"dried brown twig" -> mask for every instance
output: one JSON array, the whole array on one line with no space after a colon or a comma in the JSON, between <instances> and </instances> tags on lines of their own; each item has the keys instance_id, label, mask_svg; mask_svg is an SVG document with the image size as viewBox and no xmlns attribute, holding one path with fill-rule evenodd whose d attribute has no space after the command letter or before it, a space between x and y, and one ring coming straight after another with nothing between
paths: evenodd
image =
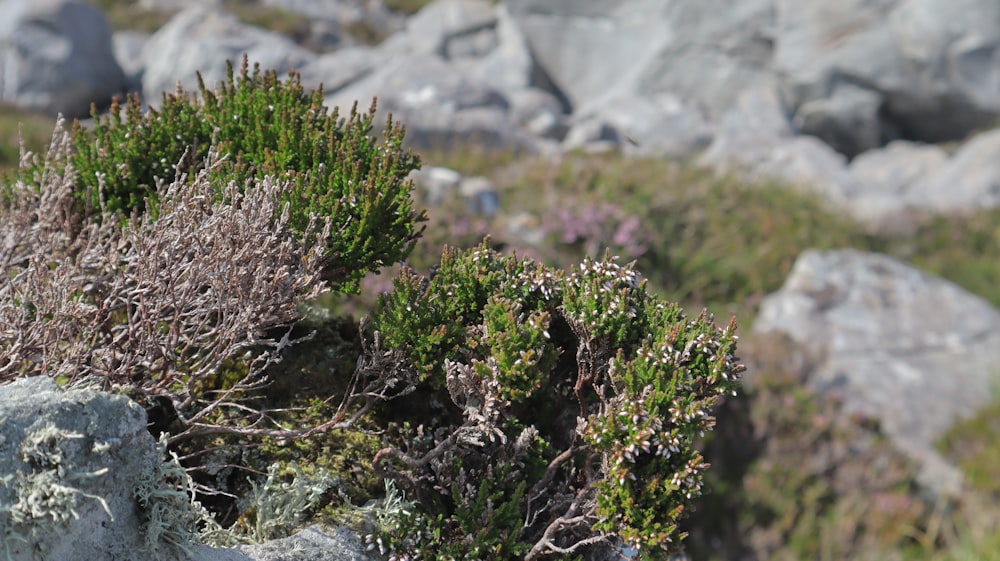
<instances>
[{"instance_id":1,"label":"dried brown twig","mask_svg":"<svg viewBox=\"0 0 1000 561\"><path fill-rule=\"evenodd\" d=\"M378 393L372 385L341 403L341 412L323 426L291 429L280 426L267 411L252 406L252 394L268 382L263 371L289 347L304 339L291 336L301 303L329 290L321 275L332 219L313 216L304 236L292 233L288 206L279 202L287 184L269 177L246 185L213 185L209 175L221 159L214 153L198 176L160 183L157 212L133 216L127 221L100 209L87 214L74 195L74 172L69 164L70 138L61 123L56 130L43 173L32 185L22 181L10 186L9 203L0 208L0 266L0 384L24 376L48 375L72 381L96 380L103 389L122 388L139 401L168 400L185 430L172 439L222 433L256 436L299 437L347 424L359 417L346 415L358 399L366 399ZM212 378L234 360L246 365L237 380L218 391L209 390Z\"/></svg>"}]
</instances>

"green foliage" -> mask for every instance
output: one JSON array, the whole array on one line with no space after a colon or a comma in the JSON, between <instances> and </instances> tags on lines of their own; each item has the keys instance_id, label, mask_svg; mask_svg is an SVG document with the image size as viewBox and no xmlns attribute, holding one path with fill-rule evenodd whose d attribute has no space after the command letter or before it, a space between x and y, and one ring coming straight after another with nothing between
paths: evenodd
<instances>
[{"instance_id":1,"label":"green foliage","mask_svg":"<svg viewBox=\"0 0 1000 561\"><path fill-rule=\"evenodd\" d=\"M568 274L517 257L503 257L484 245L469 251L446 250L432 279L404 270L395 282L395 290L381 298L371 325L386 347L402 351L404 362L421 370L424 387L466 417L462 426L448 425L447 415L436 425L423 426L392 454L407 474L396 479L422 496L437 496L381 534L379 547L401 559L533 559L548 552L581 553L586 549L628 544L637 548L641 559L654 559L660 551L676 548L682 536L675 525L687 506L701 491L701 473L707 466L691 445L715 424L711 412L719 396L735 391L742 368L735 359L735 324L719 329L706 313L689 320L679 308L653 298L633 266L620 266L611 259L584 262ZM493 508L489 525L501 529L519 528L516 548L511 535L487 533L467 520L479 520L485 504ZM572 524L556 520L567 511ZM497 464L509 467L500 471L487 467ZM427 485L412 485L417 480L431 480ZM511 481L527 484L528 493Z\"/></svg>"},{"instance_id":2,"label":"green foliage","mask_svg":"<svg viewBox=\"0 0 1000 561\"><path fill-rule=\"evenodd\" d=\"M444 385L444 359L458 360L463 350L480 346L480 333L468 331L468 326L482 323L485 312L494 329L484 324L485 348L500 348L506 344L500 339L511 338L535 340L544 336L546 317L554 312L559 290L556 283L559 273L527 260L519 260L515 257L500 257L484 248L466 254L453 248L445 248L433 278L427 279L405 268L394 282L394 291L379 302L380 331L388 347L405 349L413 367L434 379L435 384ZM517 321L528 322L534 326L533 332L505 333L496 331ZM508 317L516 305L519 317L523 312L532 316L513 321ZM530 346L519 350L528 351L537 347Z\"/></svg>"},{"instance_id":3,"label":"green foliage","mask_svg":"<svg viewBox=\"0 0 1000 561\"><path fill-rule=\"evenodd\" d=\"M451 490L451 499L456 505L452 516L441 514L433 515L413 509L387 520L381 534L367 537L383 555L388 554L390 559L476 561L487 559L520 559L528 550L528 545L521 541L519 529L522 522L521 506L526 490L525 482L510 481L501 474L494 478L487 478L468 497L454 484ZM406 550L402 557L396 552Z\"/></svg>"},{"instance_id":4,"label":"green foliage","mask_svg":"<svg viewBox=\"0 0 1000 561\"><path fill-rule=\"evenodd\" d=\"M226 81L217 92L199 83L199 97L182 91L164 96L160 108L143 113L138 98L133 95L125 106L114 105L107 116L95 115L95 129L74 126L72 163L79 174L77 193L84 208L96 209L101 204L126 218L134 212L156 211L155 188L158 181L172 179L178 174L192 175L203 166L212 146L227 159L211 169L212 180L223 184L232 181L242 185L253 177L275 176L292 184L285 196L294 230L304 232L312 214L333 219L333 230L325 241L328 250L325 276L337 290L353 291L364 274L405 258L418 234L414 225L422 219L412 208L408 173L420 165L416 157L402 149L403 129L388 120L381 141L372 135L375 105L366 114L353 110L346 120L324 108L322 90L306 93L295 74L282 82L273 71L263 72L257 67L250 73L245 62L235 78L231 67ZM24 172L30 178L37 178L43 169L38 165Z\"/></svg>"}]
</instances>

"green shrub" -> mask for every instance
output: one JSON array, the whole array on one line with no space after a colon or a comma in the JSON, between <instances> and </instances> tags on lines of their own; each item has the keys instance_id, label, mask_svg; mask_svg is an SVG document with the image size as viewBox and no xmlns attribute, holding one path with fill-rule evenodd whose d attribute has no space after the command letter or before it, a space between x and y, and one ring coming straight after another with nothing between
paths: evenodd
<instances>
[{"instance_id":1,"label":"green shrub","mask_svg":"<svg viewBox=\"0 0 1000 561\"><path fill-rule=\"evenodd\" d=\"M397 277L393 291L381 298L367 336L379 344L368 350L369 360L393 356L393 362L380 364L377 375L387 377L412 368L410 381L421 387L420 399L442 404L422 425L376 455L375 465L420 500L420 509L403 516L369 539L383 551L401 559L535 559L549 554L578 555L588 551L629 546L638 549L640 558L650 559L679 546L678 518L701 491L701 473L707 466L691 444L713 426L712 408L720 395L735 391L742 368L735 358L735 324L720 329L705 313L690 320L679 308L651 297L636 271L609 258L585 262L566 274L528 260L501 256L484 245L469 251L446 250L434 275L429 279L405 270Z\"/></svg>"},{"instance_id":2,"label":"green shrub","mask_svg":"<svg viewBox=\"0 0 1000 561\"><path fill-rule=\"evenodd\" d=\"M288 203L293 228L301 234L308 224L310 214L334 218L333 230L325 243L328 248L325 276L334 289L353 291L365 273L404 259L418 235L415 225L423 218L412 209L408 173L420 165L417 158L401 148L404 129L388 120L381 141L372 135L375 103L367 113L353 112L343 120L336 110L328 114L321 90L306 94L296 74L281 82L274 71L262 72L256 65L251 75L245 59L238 78L230 65L226 82L217 91L208 89L199 78L199 97L180 90L163 98L161 107L143 113L138 97L132 96L126 106L115 104L107 116L96 115L93 131L78 124L74 127L71 161L78 174L76 190L83 211L103 207L128 218L133 212L156 211L156 182L169 181L179 174L195 177L213 146L225 159L212 167L210 179L221 184L233 181L244 185L251 178L275 177L292 183L282 202ZM42 163L26 170L28 181L39 182Z\"/></svg>"}]
</instances>

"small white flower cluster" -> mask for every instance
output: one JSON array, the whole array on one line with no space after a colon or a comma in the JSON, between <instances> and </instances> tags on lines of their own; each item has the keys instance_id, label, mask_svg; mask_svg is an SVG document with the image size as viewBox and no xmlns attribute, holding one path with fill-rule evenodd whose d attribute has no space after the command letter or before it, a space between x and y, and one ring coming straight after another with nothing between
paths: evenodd
<instances>
[{"instance_id":1,"label":"small white flower cluster","mask_svg":"<svg viewBox=\"0 0 1000 561\"><path fill-rule=\"evenodd\" d=\"M538 267L522 274L518 281L523 282L531 293L540 293L547 300L553 299L557 294L557 288L560 280L559 276L549 269L544 267Z\"/></svg>"},{"instance_id":2,"label":"small white flower cluster","mask_svg":"<svg viewBox=\"0 0 1000 561\"><path fill-rule=\"evenodd\" d=\"M636 480L634 467L642 454L668 459L682 449L681 439L675 432L666 430L663 420L658 416L652 415L641 400L624 400L616 416L615 427L620 434L627 435L622 442L615 444L615 451L609 459L612 471L620 474L618 478L619 484L624 484L626 478ZM601 431L602 436L606 436L609 431L606 425Z\"/></svg>"},{"instance_id":3,"label":"small white flower cluster","mask_svg":"<svg viewBox=\"0 0 1000 561\"><path fill-rule=\"evenodd\" d=\"M592 261L588 259L579 265L578 272L572 276L577 278L577 276L598 278L602 277L611 281L617 281L623 283L630 288L638 288L641 282L641 275L636 271L630 267L623 267L612 261L607 260L601 261Z\"/></svg>"},{"instance_id":4,"label":"small white flower cluster","mask_svg":"<svg viewBox=\"0 0 1000 561\"><path fill-rule=\"evenodd\" d=\"M686 498L690 499L701 495L703 484L701 474L708 466L698 455L690 459L685 466L683 471L676 471L671 478L671 486L679 490L683 489L685 494Z\"/></svg>"},{"instance_id":5,"label":"small white flower cluster","mask_svg":"<svg viewBox=\"0 0 1000 561\"><path fill-rule=\"evenodd\" d=\"M637 300L646 294L639 289L641 285L641 276L630 267L622 267L611 261L596 262L587 260L580 265L578 271L568 278L567 285L572 291L579 291L580 302L596 301L600 304L596 307L583 307L577 310L567 310L570 319L589 330L594 335L610 325L612 320L631 321L639 314L636 308Z\"/></svg>"}]
</instances>

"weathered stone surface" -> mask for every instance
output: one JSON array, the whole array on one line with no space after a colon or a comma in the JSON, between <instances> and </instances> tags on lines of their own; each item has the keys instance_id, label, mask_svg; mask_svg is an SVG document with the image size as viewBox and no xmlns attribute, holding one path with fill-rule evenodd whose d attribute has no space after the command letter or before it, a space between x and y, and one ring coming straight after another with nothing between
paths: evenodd
<instances>
[{"instance_id":1,"label":"weathered stone surface","mask_svg":"<svg viewBox=\"0 0 1000 561\"><path fill-rule=\"evenodd\" d=\"M534 86L549 86L548 79L542 75L542 71L536 66L525 37L519 28L516 21L512 18L506 4L495 5L495 47L487 53L477 58L457 59L452 58L451 62L472 78L492 85L508 93L522 90Z\"/></svg>"},{"instance_id":2,"label":"weathered stone surface","mask_svg":"<svg viewBox=\"0 0 1000 561\"><path fill-rule=\"evenodd\" d=\"M378 97L380 110L389 112L407 125L407 142L413 147L442 147L473 142L489 148L508 147L531 149L534 140L515 126L509 117L509 104L501 92L485 84L471 80L449 65L442 59L433 55L415 55L411 56L386 56L374 71L361 80L327 97L326 102L329 107L339 107L342 113L356 101L366 108L373 97Z\"/></svg>"},{"instance_id":3,"label":"weathered stone surface","mask_svg":"<svg viewBox=\"0 0 1000 561\"><path fill-rule=\"evenodd\" d=\"M870 150L856 157L849 165L850 173L864 185L863 191L851 201L851 214L874 231L889 233L905 233L911 229L909 214L913 211L923 211L930 210L927 205L918 204L911 192L915 185L933 174L947 162L948 154L941 147L898 140L880 149Z\"/></svg>"},{"instance_id":4,"label":"weathered stone surface","mask_svg":"<svg viewBox=\"0 0 1000 561\"><path fill-rule=\"evenodd\" d=\"M914 184L907 197L914 206L938 212L966 211L1000 207L1000 129L995 129L975 136L961 147L946 163L935 167L933 171Z\"/></svg>"},{"instance_id":5,"label":"weathered stone surface","mask_svg":"<svg viewBox=\"0 0 1000 561\"><path fill-rule=\"evenodd\" d=\"M588 118L579 118L572 122L562 142L561 146L564 151L579 150L594 153L599 153L619 149L625 140L617 129L598 116L592 116Z\"/></svg>"},{"instance_id":6,"label":"weathered stone surface","mask_svg":"<svg viewBox=\"0 0 1000 561\"><path fill-rule=\"evenodd\" d=\"M865 152L853 160L849 166L851 173L867 186L867 194L880 194L888 196L901 196L915 184L924 178L932 175L948 161L948 155L940 146L896 140L882 148Z\"/></svg>"},{"instance_id":7,"label":"weathered stone surface","mask_svg":"<svg viewBox=\"0 0 1000 561\"><path fill-rule=\"evenodd\" d=\"M6 0L0 3L0 100L22 107L54 114L59 113L71 118L89 116L92 102L100 107L108 105L114 95L124 92L127 88L126 78L112 51L111 29L103 13L89 3L70 0Z\"/></svg>"},{"instance_id":8,"label":"weathered stone surface","mask_svg":"<svg viewBox=\"0 0 1000 561\"><path fill-rule=\"evenodd\" d=\"M797 130L815 134L838 151L851 156L883 145L883 130L887 135L889 129L881 121L880 114L884 100L881 95L869 89L849 83L836 83L828 97L810 100L801 104L796 111L793 122Z\"/></svg>"},{"instance_id":9,"label":"weathered stone surface","mask_svg":"<svg viewBox=\"0 0 1000 561\"><path fill-rule=\"evenodd\" d=\"M372 561L379 558L369 553L354 533L342 528L335 529L313 526L289 537L272 541L264 544L240 546L235 548L210 548L204 547L194 548L194 554L189 561L293 561L297 560L320 561Z\"/></svg>"},{"instance_id":10,"label":"weathered stone surface","mask_svg":"<svg viewBox=\"0 0 1000 561\"><path fill-rule=\"evenodd\" d=\"M259 62L263 69L274 69L280 76L293 69L301 68L314 59L316 55L302 48L283 36L241 23L236 17L217 8L194 6L177 14L151 37L143 49L145 68L143 79L143 97L148 103L155 104L162 98L162 92L173 92L180 81L186 90L195 90L197 86L196 73L200 72L207 86L214 87L225 78L227 60L232 61L235 68L239 68L243 54L247 54L251 65Z\"/></svg>"},{"instance_id":11,"label":"weathered stone surface","mask_svg":"<svg viewBox=\"0 0 1000 561\"><path fill-rule=\"evenodd\" d=\"M1000 360L1000 313L989 304L955 285L882 255L864 253L852 250L822 251L809 250L800 255L782 289L764 299L752 331L785 334L814 356L822 357L814 371L807 373L807 383L824 392L834 392L843 398L846 410L877 419L898 447L921 462L923 482L940 491L955 491L962 480L958 472L934 450L934 441L958 419L970 416L989 403L1000 376L995 366Z\"/></svg>"},{"instance_id":12,"label":"weathered stone surface","mask_svg":"<svg viewBox=\"0 0 1000 561\"><path fill-rule=\"evenodd\" d=\"M377 65L384 59L371 49L364 47L347 47L318 57L299 69L303 86L312 89L323 86L324 93L329 94L336 92L362 79L374 71Z\"/></svg>"},{"instance_id":13,"label":"weathered stone surface","mask_svg":"<svg viewBox=\"0 0 1000 561\"><path fill-rule=\"evenodd\" d=\"M37 559L68 561L126 561L147 558L144 528L146 515L137 506L135 491L145 476L154 472L159 464L159 455L152 437L147 430L145 411L126 398L90 390L61 390L51 379L39 377L18 380L0 389L0 541L7 549L9 561L33 561Z\"/></svg>"},{"instance_id":14,"label":"weathered stone surface","mask_svg":"<svg viewBox=\"0 0 1000 561\"><path fill-rule=\"evenodd\" d=\"M581 117L585 119L594 119L605 122L616 130L623 142L621 146L626 154L636 156L662 156L678 158L689 157L706 148L712 139L712 128L701 112L685 103L676 96L667 94L653 94L646 96L638 96L634 94L624 94L610 99Z\"/></svg>"},{"instance_id":15,"label":"weathered stone surface","mask_svg":"<svg viewBox=\"0 0 1000 561\"><path fill-rule=\"evenodd\" d=\"M187 511L188 499L146 505L137 497L157 495L148 491L171 491L161 477L163 466L158 448L147 429L145 412L127 397L86 389L62 389L47 377L19 379L0 388L0 543L8 561L34 561L41 558L63 561L157 561L165 558L198 561L275 561L304 558L313 561L365 561L372 558L356 534L346 529L311 527L290 537L256 545L220 548L184 544L194 527L174 528L170 525L195 521L195 511ZM148 530L156 518L156 530ZM175 548L176 539L184 548Z\"/></svg>"},{"instance_id":16,"label":"weathered stone surface","mask_svg":"<svg viewBox=\"0 0 1000 561\"><path fill-rule=\"evenodd\" d=\"M782 81L802 131L817 135L850 156L901 134L911 139L933 142L964 137L969 131L989 125L1000 113L996 85L1000 80L1000 5L992 0L885 0L873 3L866 0L803 2L795 0L778 0L775 4L778 16L775 32L774 67Z\"/></svg>"},{"instance_id":17,"label":"weathered stone surface","mask_svg":"<svg viewBox=\"0 0 1000 561\"><path fill-rule=\"evenodd\" d=\"M112 37L112 45L115 58L119 63L125 75L128 89L132 91L141 91L142 85L142 78L145 62L142 56L142 51L151 34L135 31L116 31Z\"/></svg>"},{"instance_id":18,"label":"weathered stone surface","mask_svg":"<svg viewBox=\"0 0 1000 561\"><path fill-rule=\"evenodd\" d=\"M736 174L748 180L777 180L785 182L790 186L818 194L836 209L849 210L849 201L865 188L847 169L846 159L821 141L813 137L801 136L778 138L765 134L755 135L728 135L720 132L698 160L702 164L718 171Z\"/></svg>"},{"instance_id":19,"label":"weathered stone surface","mask_svg":"<svg viewBox=\"0 0 1000 561\"><path fill-rule=\"evenodd\" d=\"M389 38L381 48L388 50L411 54L433 54L447 60L482 57L494 49L498 43L496 32L497 17L493 5L487 0L438 0L429 4L407 20L404 30Z\"/></svg>"},{"instance_id":20,"label":"weathered stone surface","mask_svg":"<svg viewBox=\"0 0 1000 561\"><path fill-rule=\"evenodd\" d=\"M510 104L511 117L515 123L537 137L560 140L565 136L567 129L566 116L563 112L561 102L551 94L541 89L530 87L529 88L506 91L505 94Z\"/></svg>"},{"instance_id":21,"label":"weathered stone surface","mask_svg":"<svg viewBox=\"0 0 1000 561\"><path fill-rule=\"evenodd\" d=\"M528 41L536 61L575 110L584 110L613 96L623 94L673 93L685 101L702 103L710 114L720 112L730 105L738 92L765 75L771 49L768 31L773 19L771 1L711 0L696 2L684 0L508 0L507 5Z\"/></svg>"}]
</instances>

